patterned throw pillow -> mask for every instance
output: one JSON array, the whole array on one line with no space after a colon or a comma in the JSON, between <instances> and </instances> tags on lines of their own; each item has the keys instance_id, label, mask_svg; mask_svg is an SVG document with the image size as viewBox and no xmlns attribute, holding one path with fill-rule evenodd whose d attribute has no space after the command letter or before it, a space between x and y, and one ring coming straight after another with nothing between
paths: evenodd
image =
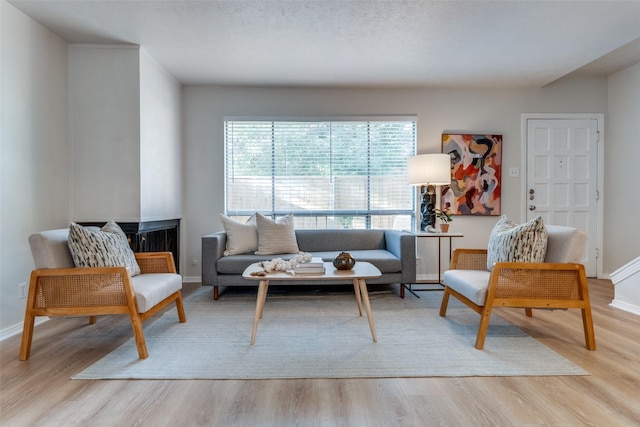
<instances>
[{"instance_id":1,"label":"patterned throw pillow","mask_svg":"<svg viewBox=\"0 0 640 427\"><path fill-rule=\"evenodd\" d=\"M75 265L77 267L105 267L122 266L126 267L131 276L140 275L140 268L136 261L135 256L129 245L126 235L118 225L113 221L109 221L102 229L98 230L87 228L72 222L69 229L68 245Z\"/></svg>"},{"instance_id":2,"label":"patterned throw pillow","mask_svg":"<svg viewBox=\"0 0 640 427\"><path fill-rule=\"evenodd\" d=\"M256 224L255 215L249 218L246 223L242 223L220 213L219 218L225 230L227 239L226 244L226 248L224 252L224 256L243 254L253 254L258 248L258 233Z\"/></svg>"},{"instance_id":3,"label":"patterned throw pillow","mask_svg":"<svg viewBox=\"0 0 640 427\"><path fill-rule=\"evenodd\" d=\"M496 262L544 262L546 253L548 234L540 216L523 224L517 225L510 221L506 216L502 216L491 232L489 240L487 258L487 269L491 270Z\"/></svg>"},{"instance_id":4,"label":"patterned throw pillow","mask_svg":"<svg viewBox=\"0 0 640 427\"><path fill-rule=\"evenodd\" d=\"M254 253L257 255L286 254L299 253L295 232L293 215L289 214L274 221L260 213L256 213L258 236L258 250Z\"/></svg>"}]
</instances>

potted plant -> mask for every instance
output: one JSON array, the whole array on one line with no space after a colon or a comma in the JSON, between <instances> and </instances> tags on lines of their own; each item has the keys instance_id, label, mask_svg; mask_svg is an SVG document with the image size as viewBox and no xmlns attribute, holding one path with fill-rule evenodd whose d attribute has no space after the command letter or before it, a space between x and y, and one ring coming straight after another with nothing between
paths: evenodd
<instances>
[{"instance_id":1,"label":"potted plant","mask_svg":"<svg viewBox=\"0 0 640 427\"><path fill-rule=\"evenodd\" d=\"M453 213L448 210L448 209L444 211L442 210L436 209L435 212L437 218L441 220L440 228L443 233L444 233L448 232L449 226L449 221L450 223L453 219Z\"/></svg>"}]
</instances>

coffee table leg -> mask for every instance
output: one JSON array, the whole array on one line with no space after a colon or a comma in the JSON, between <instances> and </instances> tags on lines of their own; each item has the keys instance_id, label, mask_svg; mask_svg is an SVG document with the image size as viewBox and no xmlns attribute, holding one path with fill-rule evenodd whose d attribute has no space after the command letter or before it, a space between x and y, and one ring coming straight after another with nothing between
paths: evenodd
<instances>
[{"instance_id":1,"label":"coffee table leg","mask_svg":"<svg viewBox=\"0 0 640 427\"><path fill-rule=\"evenodd\" d=\"M251 341L251 345L255 344L255 339L258 325L259 321L262 316L267 294L269 282L268 280L260 280L259 285L257 298L256 305L256 309L254 317L253 327Z\"/></svg>"},{"instance_id":2,"label":"coffee table leg","mask_svg":"<svg viewBox=\"0 0 640 427\"><path fill-rule=\"evenodd\" d=\"M359 311L359 315L362 316L362 312L361 297L361 293L358 279L353 279L353 283L354 287L355 295Z\"/></svg>"},{"instance_id":3,"label":"coffee table leg","mask_svg":"<svg viewBox=\"0 0 640 427\"><path fill-rule=\"evenodd\" d=\"M359 279L360 292L362 296L369 323L374 343L377 342L377 338L375 328L374 321L370 305L369 297L365 279Z\"/></svg>"}]
</instances>

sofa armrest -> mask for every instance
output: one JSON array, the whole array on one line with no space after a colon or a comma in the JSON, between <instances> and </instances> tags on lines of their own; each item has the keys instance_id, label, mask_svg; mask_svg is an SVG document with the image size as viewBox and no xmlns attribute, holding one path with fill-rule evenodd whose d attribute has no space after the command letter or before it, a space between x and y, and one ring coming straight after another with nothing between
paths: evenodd
<instances>
[{"instance_id":1,"label":"sofa armrest","mask_svg":"<svg viewBox=\"0 0 640 427\"><path fill-rule=\"evenodd\" d=\"M451 262L450 269L473 270L487 270L487 249L475 249L459 248L454 250Z\"/></svg>"},{"instance_id":2,"label":"sofa armrest","mask_svg":"<svg viewBox=\"0 0 640 427\"><path fill-rule=\"evenodd\" d=\"M226 232L216 232L202 237L202 260L201 264L202 268L202 286L213 286L217 285L217 261L224 256L224 252L226 247Z\"/></svg>"},{"instance_id":3,"label":"sofa armrest","mask_svg":"<svg viewBox=\"0 0 640 427\"><path fill-rule=\"evenodd\" d=\"M385 235L386 249L400 259L402 263L401 280L402 284L415 283L416 279L416 240L414 235L398 230L385 230Z\"/></svg>"}]
</instances>

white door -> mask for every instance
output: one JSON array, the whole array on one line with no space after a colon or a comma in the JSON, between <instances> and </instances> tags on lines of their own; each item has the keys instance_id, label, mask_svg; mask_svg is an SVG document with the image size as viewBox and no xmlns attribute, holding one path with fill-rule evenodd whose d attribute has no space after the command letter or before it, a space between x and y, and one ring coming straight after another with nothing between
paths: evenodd
<instances>
[{"instance_id":1,"label":"white door","mask_svg":"<svg viewBox=\"0 0 640 427\"><path fill-rule=\"evenodd\" d=\"M598 188L599 120L595 118L558 119L528 118L526 125L526 200L526 211L527 221L541 215L545 224L565 225L572 226L585 230L589 236L582 262L589 277L597 277L599 240L598 220L599 186Z\"/></svg>"}]
</instances>

